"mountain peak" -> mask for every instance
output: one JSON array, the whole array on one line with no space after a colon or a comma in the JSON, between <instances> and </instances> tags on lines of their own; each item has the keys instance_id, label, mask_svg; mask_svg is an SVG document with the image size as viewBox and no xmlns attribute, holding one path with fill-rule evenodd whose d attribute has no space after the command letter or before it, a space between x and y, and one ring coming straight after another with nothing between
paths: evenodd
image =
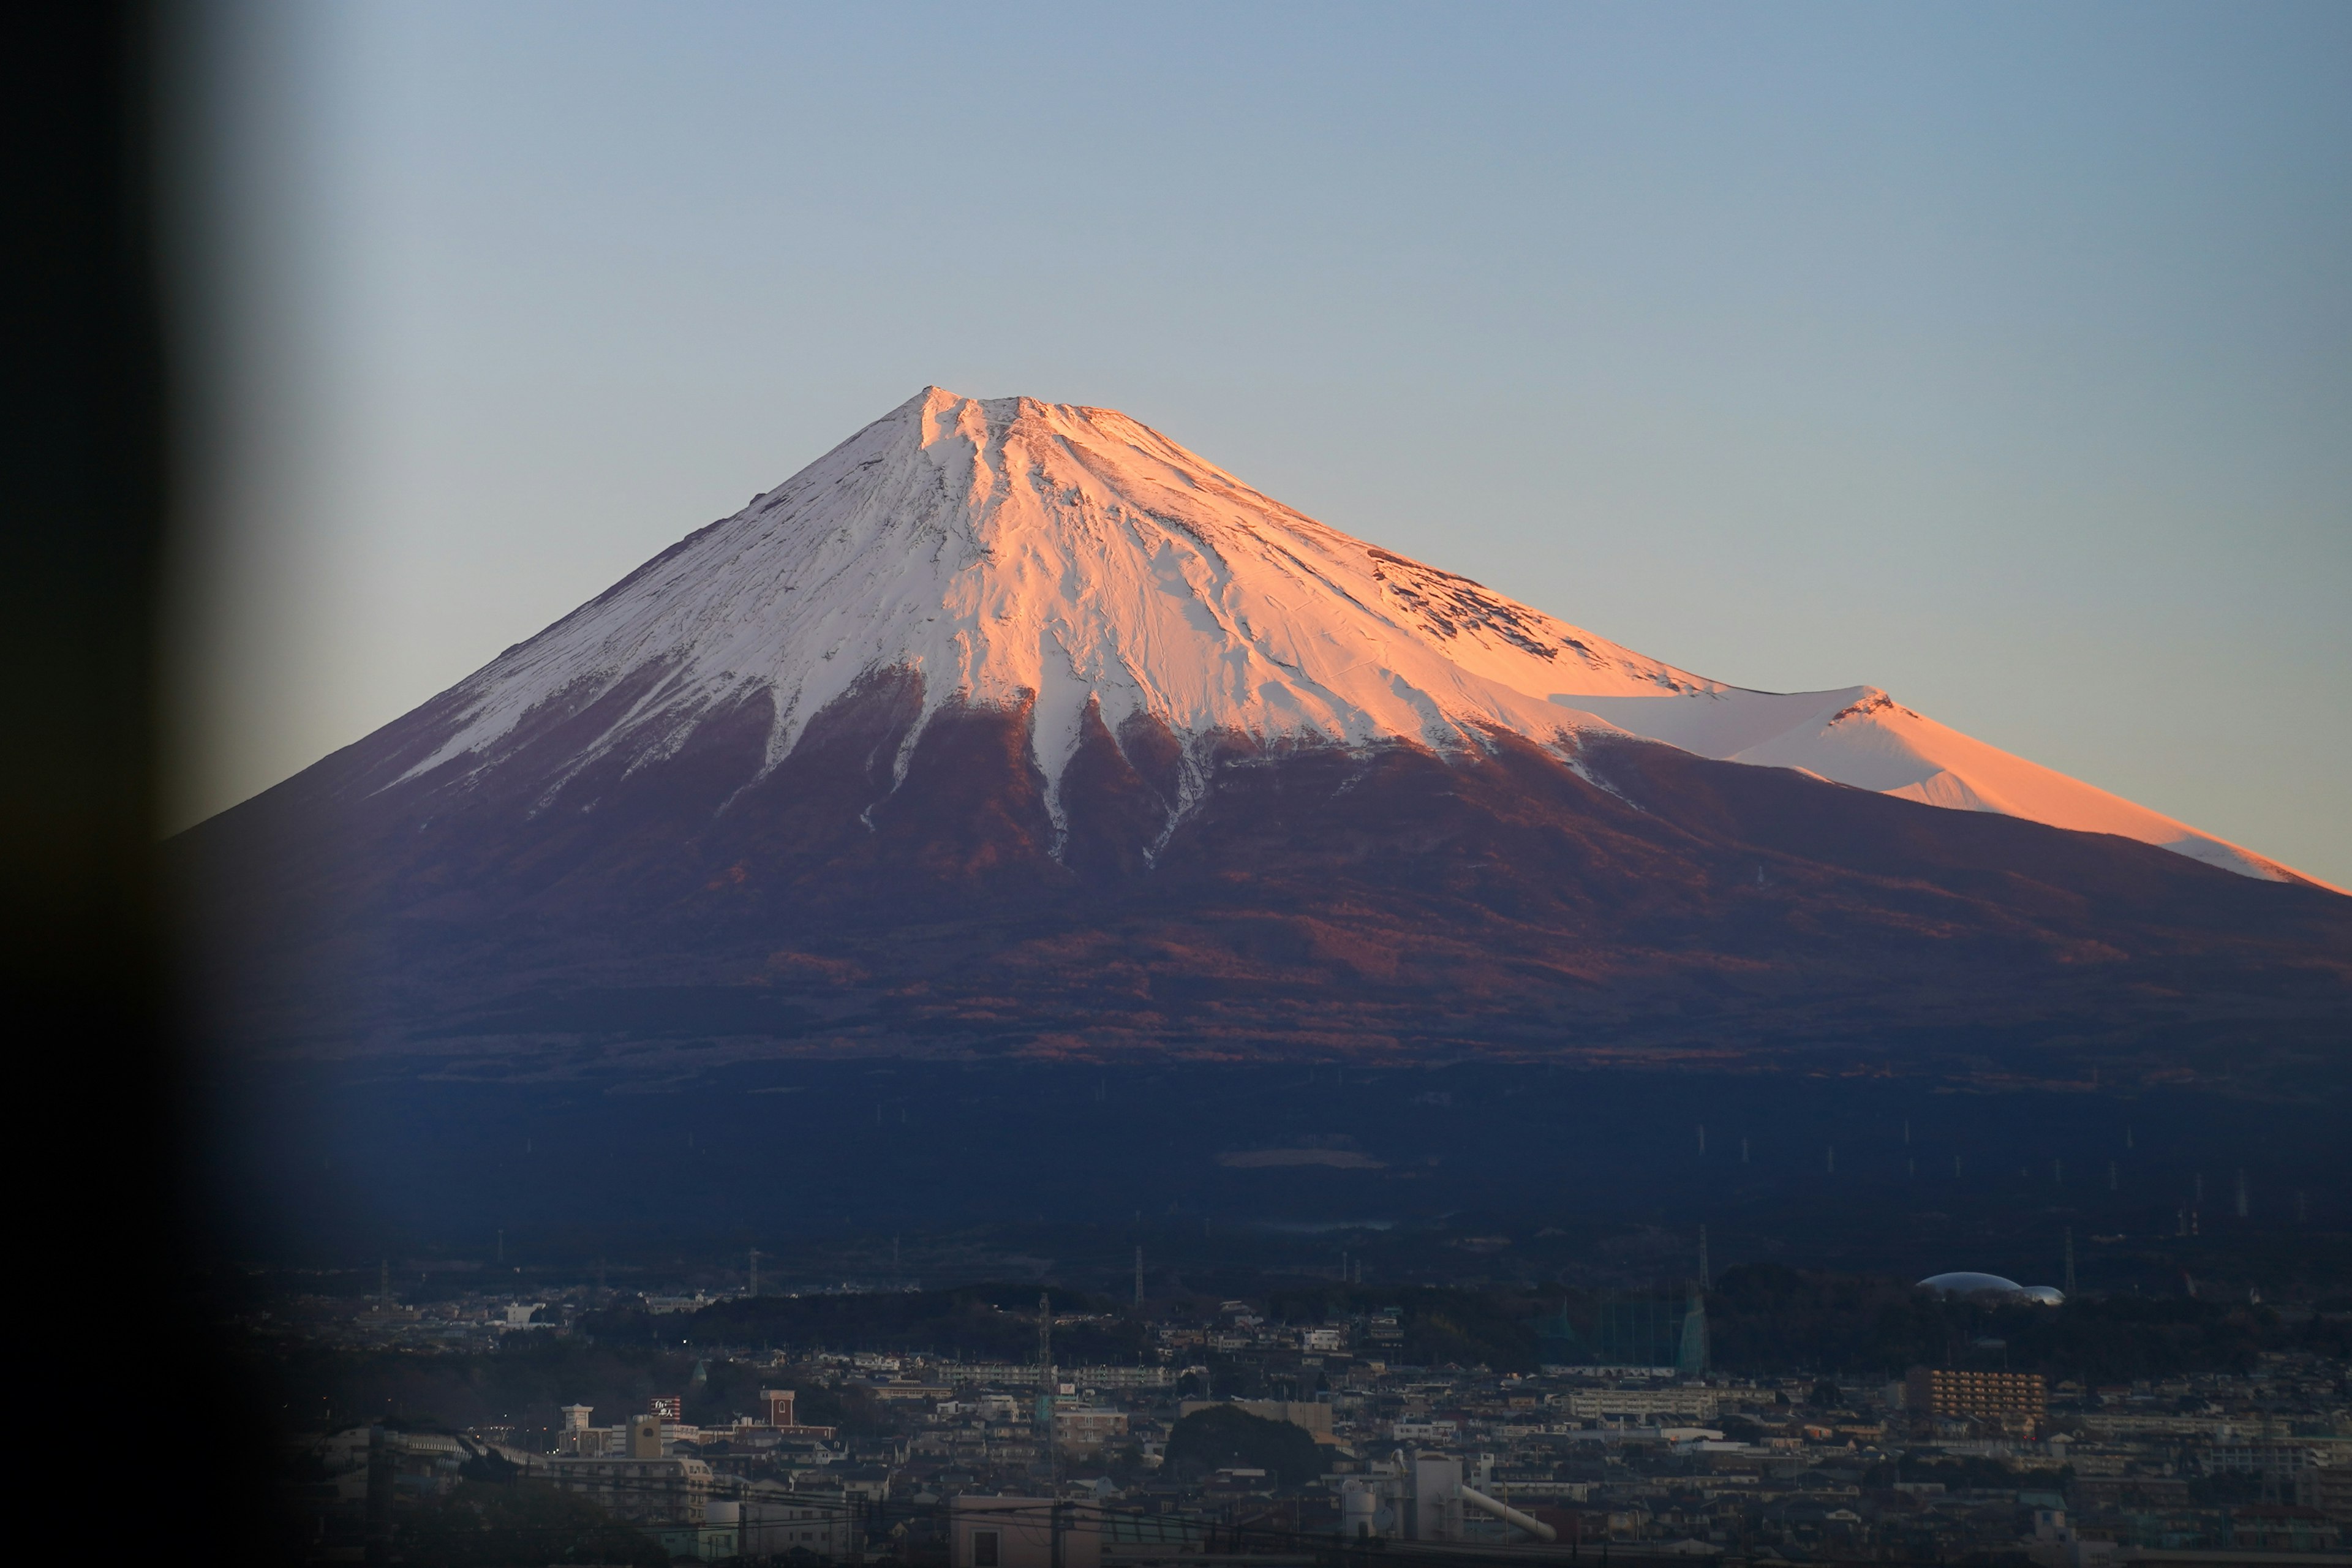
<instances>
[{"instance_id":1,"label":"mountain peak","mask_svg":"<svg viewBox=\"0 0 2352 1568\"><path fill-rule=\"evenodd\" d=\"M1650 738L1712 757L1784 766L1932 805L1993 811L2154 842L2254 877L2292 875L2260 857L1933 723L1870 687L1790 695L1745 691L1647 658L1457 575L1358 540L1294 510L1124 413L1019 396L977 399L929 385L737 513L691 535L603 595L467 679L435 705L453 721L403 777L459 781L500 764L524 737L562 723L580 737L568 779L602 758L650 765L713 721L765 725L762 777L792 753L814 717L872 677L909 678L922 711L899 749L898 768L932 717L948 708L1021 711L1050 805L1088 724L1165 730L1186 757L1179 811L1198 795L1210 752L1240 742L1263 748L1417 746L1445 754L1481 748L1513 731L1571 764L1592 736Z\"/></svg>"}]
</instances>

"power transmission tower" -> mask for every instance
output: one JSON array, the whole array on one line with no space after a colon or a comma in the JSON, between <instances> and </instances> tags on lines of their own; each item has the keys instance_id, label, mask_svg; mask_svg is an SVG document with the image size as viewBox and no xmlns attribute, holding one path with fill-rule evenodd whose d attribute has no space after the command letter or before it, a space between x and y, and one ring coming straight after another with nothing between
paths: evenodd
<instances>
[{"instance_id":1,"label":"power transmission tower","mask_svg":"<svg viewBox=\"0 0 2352 1568\"><path fill-rule=\"evenodd\" d=\"M1055 1396L1059 1386L1051 1345L1052 1311L1049 1292L1041 1291L1038 1310L1039 1330L1038 1360L1039 1392L1035 1414L1046 1452L1051 1489L1050 1495L1058 1499L1059 1475L1059 1456L1055 1427Z\"/></svg>"}]
</instances>

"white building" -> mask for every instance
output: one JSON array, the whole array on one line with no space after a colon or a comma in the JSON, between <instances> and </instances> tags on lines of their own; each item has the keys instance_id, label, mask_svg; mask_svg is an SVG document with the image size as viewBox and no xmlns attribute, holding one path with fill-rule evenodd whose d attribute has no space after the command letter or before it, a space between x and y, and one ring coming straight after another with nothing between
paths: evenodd
<instances>
[{"instance_id":1,"label":"white building","mask_svg":"<svg viewBox=\"0 0 2352 1568\"><path fill-rule=\"evenodd\" d=\"M1659 1388L1652 1389L1612 1389L1577 1391L1567 1395L1568 1414L1578 1419L1643 1418L1672 1415L1696 1421L1710 1421L1717 1415L1719 1405L1718 1395L1705 1388Z\"/></svg>"}]
</instances>

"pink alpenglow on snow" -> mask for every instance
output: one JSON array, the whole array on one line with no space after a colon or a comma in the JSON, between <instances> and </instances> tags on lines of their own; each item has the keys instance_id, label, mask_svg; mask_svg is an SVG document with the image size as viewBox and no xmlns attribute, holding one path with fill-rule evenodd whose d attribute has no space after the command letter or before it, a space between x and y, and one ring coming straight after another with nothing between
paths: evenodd
<instances>
[{"instance_id":1,"label":"pink alpenglow on snow","mask_svg":"<svg viewBox=\"0 0 2352 1568\"><path fill-rule=\"evenodd\" d=\"M649 763L676 752L701 723L761 689L773 700L766 767L789 756L812 717L871 671L908 668L921 673L925 723L945 705L1034 705L1031 742L1053 812L1090 704L1114 734L1131 715L1156 718L1191 748L1179 816L1206 785L1212 741L1236 731L1273 745L1480 747L1496 730L1526 735L1573 765L1583 736L1632 734L1719 760L1803 770L1833 782L1954 809L2002 813L2077 831L2122 835L2256 879L2309 880L2259 855L1936 723L1867 686L1789 695L1746 690L1650 658L1455 575L1371 546L1286 507L1124 414L1022 398L975 400L929 387L730 517L700 531L448 693L465 716L438 749L411 770L493 765L526 716L553 708L583 713L625 691L579 759ZM925 724L916 723L900 749L901 770Z\"/></svg>"}]
</instances>

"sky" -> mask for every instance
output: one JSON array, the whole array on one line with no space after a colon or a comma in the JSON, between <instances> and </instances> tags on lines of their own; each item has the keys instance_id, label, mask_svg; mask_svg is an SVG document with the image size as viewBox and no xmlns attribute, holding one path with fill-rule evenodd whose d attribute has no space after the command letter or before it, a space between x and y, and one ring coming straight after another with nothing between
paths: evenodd
<instances>
[{"instance_id":1,"label":"sky","mask_svg":"<svg viewBox=\"0 0 2352 1568\"><path fill-rule=\"evenodd\" d=\"M247 797L424 701L697 527L728 514L923 386L1118 407L1301 510L1703 675L1767 690L1875 684L1929 716L2344 886L2352 878L2352 5L919 5L222 4L176 13L165 125L186 516L173 578L168 672L179 759L169 829Z\"/></svg>"}]
</instances>

